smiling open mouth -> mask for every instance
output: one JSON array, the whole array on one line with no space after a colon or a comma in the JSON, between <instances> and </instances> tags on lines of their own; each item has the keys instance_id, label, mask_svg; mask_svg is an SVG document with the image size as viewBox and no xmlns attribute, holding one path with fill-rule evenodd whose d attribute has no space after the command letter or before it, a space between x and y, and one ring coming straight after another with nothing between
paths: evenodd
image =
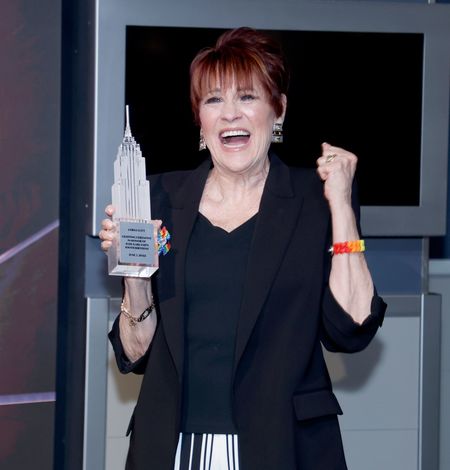
<instances>
[{"instance_id":1,"label":"smiling open mouth","mask_svg":"<svg viewBox=\"0 0 450 470\"><path fill-rule=\"evenodd\" d=\"M220 133L220 138L223 144L233 146L239 146L247 144L250 138L250 134L248 131L241 129L234 130L228 130Z\"/></svg>"}]
</instances>

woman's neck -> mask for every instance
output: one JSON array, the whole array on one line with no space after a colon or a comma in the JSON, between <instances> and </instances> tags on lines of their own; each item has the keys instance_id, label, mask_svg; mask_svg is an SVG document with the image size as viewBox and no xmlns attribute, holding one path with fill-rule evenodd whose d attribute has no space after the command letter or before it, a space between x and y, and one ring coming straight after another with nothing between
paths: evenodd
<instances>
[{"instance_id":1,"label":"woman's neck","mask_svg":"<svg viewBox=\"0 0 450 470\"><path fill-rule=\"evenodd\" d=\"M209 175L206 183L205 190L208 194L208 197L218 202L225 201L241 200L248 195L256 192L261 193L268 175L270 164L267 158L260 166L244 173L237 173L229 171L219 166L214 166Z\"/></svg>"}]
</instances>

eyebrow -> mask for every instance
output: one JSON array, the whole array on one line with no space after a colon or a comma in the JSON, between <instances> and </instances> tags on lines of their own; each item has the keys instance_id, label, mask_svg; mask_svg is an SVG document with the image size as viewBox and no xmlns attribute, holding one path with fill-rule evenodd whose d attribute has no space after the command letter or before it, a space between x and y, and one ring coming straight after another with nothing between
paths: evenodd
<instances>
[{"instance_id":1,"label":"eyebrow","mask_svg":"<svg viewBox=\"0 0 450 470\"><path fill-rule=\"evenodd\" d=\"M255 87L240 87L235 91L240 92L254 92L256 93L257 91ZM215 88L207 91L206 94L211 94L215 93L220 92L223 90L220 88Z\"/></svg>"}]
</instances>

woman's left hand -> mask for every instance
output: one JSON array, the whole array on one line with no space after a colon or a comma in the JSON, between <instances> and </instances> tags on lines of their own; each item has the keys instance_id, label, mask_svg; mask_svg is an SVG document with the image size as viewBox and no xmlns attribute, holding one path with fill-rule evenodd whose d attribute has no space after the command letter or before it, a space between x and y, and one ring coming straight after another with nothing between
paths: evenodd
<instances>
[{"instance_id":1,"label":"woman's left hand","mask_svg":"<svg viewBox=\"0 0 450 470\"><path fill-rule=\"evenodd\" d=\"M324 194L330 205L341 204L347 204L351 205L351 195L352 185L357 163L357 157L352 153L338 147L332 146L326 143L322 143L322 155L317 160L317 171L320 177L324 182Z\"/></svg>"},{"instance_id":2,"label":"woman's left hand","mask_svg":"<svg viewBox=\"0 0 450 470\"><path fill-rule=\"evenodd\" d=\"M322 143L322 154L317 161L317 171L324 183L324 194L330 206L332 229L332 243L357 240L360 238L351 201L352 184L357 164L357 156L343 149ZM365 260L363 253L352 253L333 256L329 280L329 284L332 294L339 304L353 319L357 324L362 324L371 311L371 303L374 291L372 279Z\"/></svg>"}]
</instances>

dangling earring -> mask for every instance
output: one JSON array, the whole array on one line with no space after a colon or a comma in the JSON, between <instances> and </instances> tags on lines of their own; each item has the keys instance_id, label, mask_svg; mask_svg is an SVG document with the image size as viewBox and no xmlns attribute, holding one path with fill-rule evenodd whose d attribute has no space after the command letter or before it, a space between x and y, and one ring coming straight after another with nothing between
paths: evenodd
<instances>
[{"instance_id":1,"label":"dangling earring","mask_svg":"<svg viewBox=\"0 0 450 470\"><path fill-rule=\"evenodd\" d=\"M283 127L282 123L276 123L276 121L273 125L272 137L271 141L273 142L271 143L283 143Z\"/></svg>"},{"instance_id":2,"label":"dangling earring","mask_svg":"<svg viewBox=\"0 0 450 470\"><path fill-rule=\"evenodd\" d=\"M206 143L203 134L202 129L200 129L199 147L199 151L205 150L206 148Z\"/></svg>"}]
</instances>

